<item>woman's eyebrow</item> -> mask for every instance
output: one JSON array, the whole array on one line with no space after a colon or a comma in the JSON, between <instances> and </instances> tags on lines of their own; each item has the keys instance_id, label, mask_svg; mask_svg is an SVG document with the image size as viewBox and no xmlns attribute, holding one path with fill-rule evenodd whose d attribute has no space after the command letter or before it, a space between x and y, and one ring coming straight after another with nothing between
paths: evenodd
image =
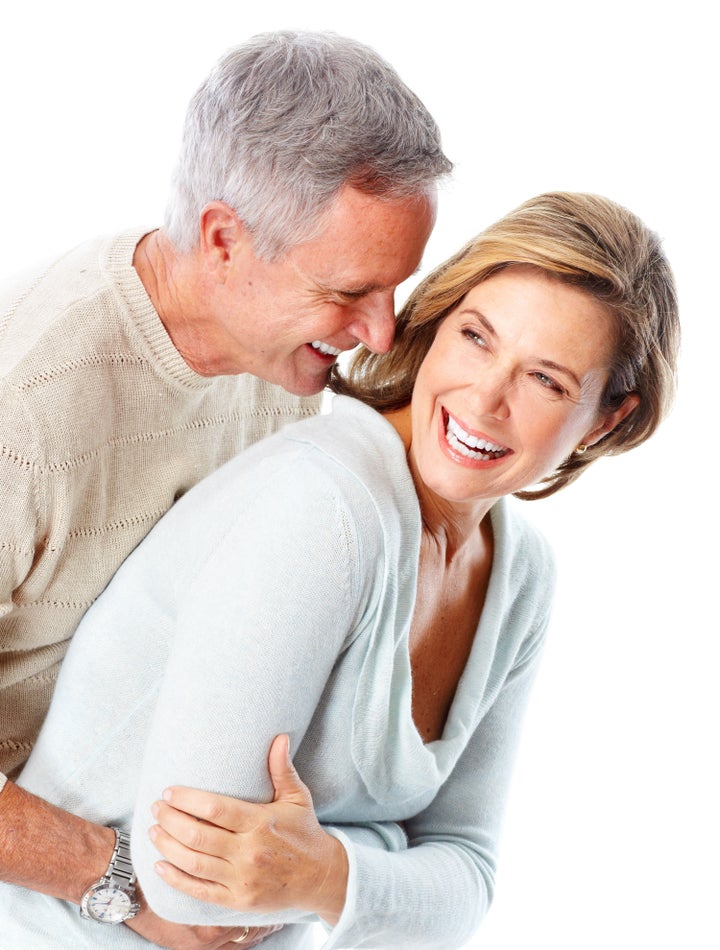
<instances>
[{"instance_id":1,"label":"woman's eyebrow","mask_svg":"<svg viewBox=\"0 0 720 950\"><path fill-rule=\"evenodd\" d=\"M582 389L582 385L576 374L568 367L550 360L539 358L538 363L543 367L566 375L574 382L578 389Z\"/></svg>"},{"instance_id":2,"label":"woman's eyebrow","mask_svg":"<svg viewBox=\"0 0 720 950\"><path fill-rule=\"evenodd\" d=\"M483 327L488 333L488 334L497 339L497 333L492 325L482 312L473 307L463 307L460 313L466 313L471 314L481 323Z\"/></svg>"}]
</instances>

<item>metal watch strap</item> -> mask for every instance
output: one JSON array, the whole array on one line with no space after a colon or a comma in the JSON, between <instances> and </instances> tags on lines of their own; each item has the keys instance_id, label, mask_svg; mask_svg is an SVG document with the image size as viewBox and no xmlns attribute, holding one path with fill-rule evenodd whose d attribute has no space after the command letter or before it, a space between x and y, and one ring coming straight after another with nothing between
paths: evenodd
<instances>
[{"instance_id":1,"label":"metal watch strap","mask_svg":"<svg viewBox=\"0 0 720 950\"><path fill-rule=\"evenodd\" d=\"M130 842L130 837L128 833L115 828L111 829L116 833L116 844L105 876L111 884L118 886L132 893L134 889L136 878L131 861Z\"/></svg>"},{"instance_id":2,"label":"metal watch strap","mask_svg":"<svg viewBox=\"0 0 720 950\"><path fill-rule=\"evenodd\" d=\"M116 839L109 865L103 877L90 886L83 894L80 905L80 917L104 923L119 923L136 916L140 908L139 904L135 901L136 879L131 860L129 834L112 826ZM107 892L96 908L94 904L95 895ZM116 895L123 894L125 902L124 907L122 899L118 905L112 895L113 891Z\"/></svg>"}]
</instances>

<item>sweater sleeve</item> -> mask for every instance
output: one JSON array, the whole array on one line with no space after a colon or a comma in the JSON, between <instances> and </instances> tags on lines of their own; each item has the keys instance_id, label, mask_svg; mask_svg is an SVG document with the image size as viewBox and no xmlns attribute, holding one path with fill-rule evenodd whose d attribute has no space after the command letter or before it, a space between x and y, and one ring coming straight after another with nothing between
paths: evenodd
<instances>
[{"instance_id":1,"label":"sweater sleeve","mask_svg":"<svg viewBox=\"0 0 720 950\"><path fill-rule=\"evenodd\" d=\"M26 577L33 563L35 540L39 514L40 494L37 482L37 455L34 437L34 428L27 416L22 403L4 383L0 383L0 417L3 421L0 437L0 522L2 526L0 537L0 632L4 619L14 610L13 593Z\"/></svg>"},{"instance_id":2,"label":"sweater sleeve","mask_svg":"<svg viewBox=\"0 0 720 950\"><path fill-rule=\"evenodd\" d=\"M497 844L524 712L539 658L539 650L546 624L545 620L529 640L523 655L507 678L497 698L476 729L454 769L428 808L404 824L409 848L396 852L367 847L345 837L343 842L349 857L350 871L346 904L340 920L330 933L322 950L400 946L449 950L465 946L488 910L493 896ZM343 832L335 829L334 834L343 839Z\"/></svg>"},{"instance_id":3,"label":"sweater sleeve","mask_svg":"<svg viewBox=\"0 0 720 950\"><path fill-rule=\"evenodd\" d=\"M364 568L351 525L330 479L320 477L309 491L307 481L265 468L258 479L252 498L243 493L242 514L227 525L181 598L171 650L146 745L133 826L133 859L141 886L151 908L165 919L196 924L246 923L265 918L202 903L169 888L152 869L159 856L148 840L152 803L168 783L199 787L251 801L271 801L272 788L266 768L267 750L276 734L288 732L292 749L299 747L347 635L356 626L359 595L357 578ZM298 912L272 916L273 921L282 922L307 916Z\"/></svg>"},{"instance_id":4,"label":"sweater sleeve","mask_svg":"<svg viewBox=\"0 0 720 950\"><path fill-rule=\"evenodd\" d=\"M27 417L23 404L3 381L0 385L0 418L2 422L0 433L0 578L0 643L4 647L0 657L0 732L10 722L20 721L20 710L15 708L7 698L8 686L15 697L12 702L17 704L17 685L28 676L29 670L25 657L28 644L22 644L23 649L14 650L16 615L15 593L30 574L35 557L35 547L41 508L44 502L38 478L37 454L33 426ZM10 736L0 733L0 741L12 760L19 747L13 744L17 737L14 732ZM0 772L0 791L6 779ZM17 734L23 736L22 728L18 727Z\"/></svg>"}]
</instances>

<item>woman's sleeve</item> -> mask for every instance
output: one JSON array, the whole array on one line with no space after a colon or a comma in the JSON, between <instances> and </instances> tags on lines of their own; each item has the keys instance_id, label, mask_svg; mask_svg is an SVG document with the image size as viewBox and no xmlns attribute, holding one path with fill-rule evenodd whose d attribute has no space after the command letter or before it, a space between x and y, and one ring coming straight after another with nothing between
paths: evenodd
<instances>
[{"instance_id":1,"label":"woman's sleeve","mask_svg":"<svg viewBox=\"0 0 720 950\"><path fill-rule=\"evenodd\" d=\"M506 680L494 704L478 725L457 765L428 808L404 824L408 839L408 849L398 853L372 849L344 840L350 866L347 899L340 921L329 933L323 949L403 946L448 950L466 945L487 911L493 895L497 844L523 717L537 663L543 624Z\"/></svg>"},{"instance_id":2,"label":"woman's sleeve","mask_svg":"<svg viewBox=\"0 0 720 950\"><path fill-rule=\"evenodd\" d=\"M361 553L357 550L352 522L328 479L287 478L287 474L265 470L254 490L237 499L240 517L228 512L228 524L219 531L210 556L197 569L189 587L181 596L176 630L146 746L133 825L133 858L140 885L151 908L163 918L183 923L212 924L262 922L263 918L200 902L168 887L152 869L159 856L148 840L147 830L153 823L150 807L168 784L198 787L252 801L271 801L273 791L267 768L267 752L275 735L289 733L292 750L299 746L349 631L356 625L359 598L356 579L364 569ZM276 922L300 918L298 912L272 916Z\"/></svg>"}]
</instances>

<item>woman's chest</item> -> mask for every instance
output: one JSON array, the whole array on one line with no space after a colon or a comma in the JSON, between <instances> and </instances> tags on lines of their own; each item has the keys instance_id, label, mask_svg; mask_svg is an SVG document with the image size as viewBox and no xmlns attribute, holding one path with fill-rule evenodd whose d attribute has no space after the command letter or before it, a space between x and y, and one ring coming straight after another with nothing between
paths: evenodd
<instances>
[{"instance_id":1,"label":"woman's chest","mask_svg":"<svg viewBox=\"0 0 720 950\"><path fill-rule=\"evenodd\" d=\"M412 713L414 722L424 742L432 742L441 738L462 675L468 662L478 628L489 582L492 548L482 547L449 563L441 552L424 543L420 561L416 596L409 637L409 651L412 681Z\"/></svg>"}]
</instances>

